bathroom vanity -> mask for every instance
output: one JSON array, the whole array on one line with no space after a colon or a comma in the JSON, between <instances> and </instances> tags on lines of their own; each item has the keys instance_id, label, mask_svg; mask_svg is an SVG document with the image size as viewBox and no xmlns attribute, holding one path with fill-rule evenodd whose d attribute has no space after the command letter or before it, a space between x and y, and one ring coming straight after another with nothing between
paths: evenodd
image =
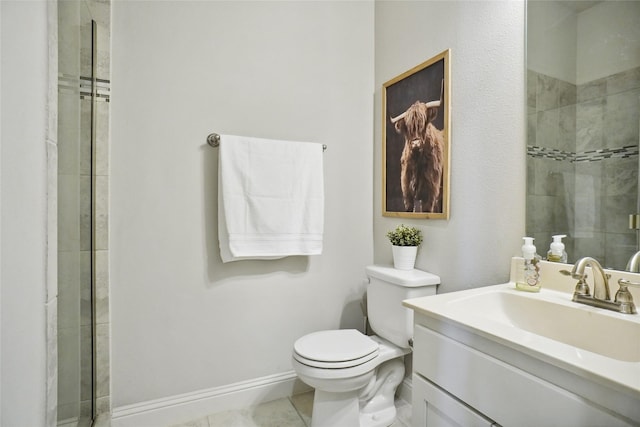
<instances>
[{"instance_id":1,"label":"bathroom vanity","mask_svg":"<svg viewBox=\"0 0 640 427\"><path fill-rule=\"evenodd\" d=\"M577 426L640 426L640 316L616 313L571 302L571 292L543 288L540 293L518 292L512 282L504 284L433 296L406 300L404 305L414 310L413 397L413 427L465 426ZM546 266L552 270L557 266Z\"/></svg>"}]
</instances>

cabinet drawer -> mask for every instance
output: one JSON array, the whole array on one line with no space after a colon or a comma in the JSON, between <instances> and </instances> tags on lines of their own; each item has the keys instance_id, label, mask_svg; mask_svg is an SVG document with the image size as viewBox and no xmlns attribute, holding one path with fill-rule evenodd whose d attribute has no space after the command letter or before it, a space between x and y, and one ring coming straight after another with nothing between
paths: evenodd
<instances>
[{"instance_id":1,"label":"cabinet drawer","mask_svg":"<svg viewBox=\"0 0 640 427\"><path fill-rule=\"evenodd\" d=\"M413 391L412 390L413 398L412 404L413 408L413 413L414 427L490 427L494 425L492 421L441 389L419 375L414 374L412 379Z\"/></svg>"},{"instance_id":2,"label":"cabinet drawer","mask_svg":"<svg viewBox=\"0 0 640 427\"><path fill-rule=\"evenodd\" d=\"M415 325L414 336L414 354L413 361L414 371L476 410L504 426L605 426L629 426L633 424L616 416L605 409L574 394L530 374L420 325Z\"/></svg>"}]
</instances>

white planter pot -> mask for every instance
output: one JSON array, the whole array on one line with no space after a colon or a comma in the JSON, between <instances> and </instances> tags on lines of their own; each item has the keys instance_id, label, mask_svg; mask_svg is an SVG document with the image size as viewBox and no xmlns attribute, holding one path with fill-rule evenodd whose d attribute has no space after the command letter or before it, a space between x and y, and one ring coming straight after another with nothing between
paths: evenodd
<instances>
[{"instance_id":1,"label":"white planter pot","mask_svg":"<svg viewBox=\"0 0 640 427\"><path fill-rule=\"evenodd\" d=\"M418 246L397 246L393 245L392 249L394 264L394 268L400 270L412 270L414 269Z\"/></svg>"}]
</instances>

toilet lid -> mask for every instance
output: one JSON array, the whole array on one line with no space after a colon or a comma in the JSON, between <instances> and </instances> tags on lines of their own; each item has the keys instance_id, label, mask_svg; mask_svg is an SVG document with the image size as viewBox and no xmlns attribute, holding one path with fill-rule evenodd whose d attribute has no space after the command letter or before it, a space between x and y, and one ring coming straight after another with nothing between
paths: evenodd
<instances>
[{"instance_id":1,"label":"toilet lid","mask_svg":"<svg viewBox=\"0 0 640 427\"><path fill-rule=\"evenodd\" d=\"M324 362L329 365L333 363L343 365L340 362L364 362L371 359L377 355L378 349L378 343L355 329L350 329L346 330L338 330L320 331L306 335L297 340L294 345L294 350L296 354L310 361ZM355 363L349 363L352 367Z\"/></svg>"}]
</instances>

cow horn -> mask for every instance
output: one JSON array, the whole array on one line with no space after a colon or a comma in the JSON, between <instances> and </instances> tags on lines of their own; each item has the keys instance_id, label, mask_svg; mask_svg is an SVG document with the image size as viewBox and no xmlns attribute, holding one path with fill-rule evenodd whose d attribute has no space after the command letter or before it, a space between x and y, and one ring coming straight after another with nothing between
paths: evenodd
<instances>
[{"instance_id":1,"label":"cow horn","mask_svg":"<svg viewBox=\"0 0 640 427\"><path fill-rule=\"evenodd\" d=\"M444 85L444 80L442 80L441 87L441 92L440 99L436 101L432 101L425 103L426 107L429 108L436 108L440 107L443 99ZM391 123L394 124L405 117L407 113L407 111L406 111L399 115L394 118L390 118Z\"/></svg>"},{"instance_id":2,"label":"cow horn","mask_svg":"<svg viewBox=\"0 0 640 427\"><path fill-rule=\"evenodd\" d=\"M402 119L406 116L407 112L408 111L406 111L401 114L397 116L394 118L390 118L391 123L394 124L398 121Z\"/></svg>"},{"instance_id":3,"label":"cow horn","mask_svg":"<svg viewBox=\"0 0 640 427\"><path fill-rule=\"evenodd\" d=\"M442 80L441 88L441 92L440 99L437 101L431 101L426 103L427 108L439 108L442 102L444 89L444 80Z\"/></svg>"}]
</instances>

